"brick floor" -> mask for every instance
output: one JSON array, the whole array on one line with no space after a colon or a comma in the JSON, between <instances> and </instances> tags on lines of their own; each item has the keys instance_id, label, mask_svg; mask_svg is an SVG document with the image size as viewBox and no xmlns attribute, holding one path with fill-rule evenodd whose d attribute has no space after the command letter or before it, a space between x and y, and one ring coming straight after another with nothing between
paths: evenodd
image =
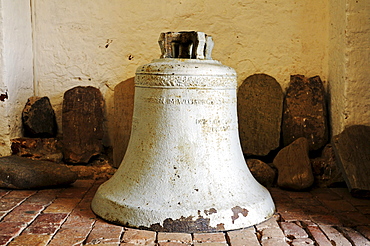
<instances>
[{"instance_id":1,"label":"brick floor","mask_svg":"<svg viewBox=\"0 0 370 246\"><path fill-rule=\"evenodd\" d=\"M98 187L104 180L95 181L91 180L78 180L71 187L28 191L0 189L0 245L22 246L27 245L104 245L108 246L131 245L176 246L194 245L209 246L227 245L238 246L272 246L289 245L293 246L308 245L330 246L335 245L370 245L370 200L353 198L345 188L321 188L303 192L286 191L276 188L270 188L277 210L276 214L269 220L254 226L233 231L213 233L169 233L148 231L128 228L106 222L96 217L90 208L91 201Z\"/></svg>"}]
</instances>

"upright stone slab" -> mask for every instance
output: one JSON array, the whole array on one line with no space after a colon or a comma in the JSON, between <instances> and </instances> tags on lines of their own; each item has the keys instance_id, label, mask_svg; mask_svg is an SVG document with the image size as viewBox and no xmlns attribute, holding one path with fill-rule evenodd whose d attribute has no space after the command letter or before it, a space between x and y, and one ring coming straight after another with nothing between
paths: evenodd
<instances>
[{"instance_id":1,"label":"upright stone slab","mask_svg":"<svg viewBox=\"0 0 370 246\"><path fill-rule=\"evenodd\" d=\"M131 78L122 82L115 86L114 93L114 116L115 114L114 122L113 151L113 166L117 168L119 167L124 156L125 155L128 144L130 138L132 121L134 102L134 78Z\"/></svg>"},{"instance_id":2,"label":"upright stone slab","mask_svg":"<svg viewBox=\"0 0 370 246\"><path fill-rule=\"evenodd\" d=\"M278 169L278 177L277 182L278 186L282 188L296 190L300 190L308 188L313 184L314 178L310 161L308 154L308 142L306 138L303 137L296 140L288 146L279 151L273 162L274 166Z\"/></svg>"},{"instance_id":3,"label":"upright stone slab","mask_svg":"<svg viewBox=\"0 0 370 246\"><path fill-rule=\"evenodd\" d=\"M103 112L104 101L101 92L96 88L90 86L84 87L79 86L66 91L64 95L62 113L63 141L63 154L65 162L74 163L87 163L92 157L101 153L102 149L103 127L103 121L104 117Z\"/></svg>"},{"instance_id":4,"label":"upright stone slab","mask_svg":"<svg viewBox=\"0 0 370 246\"><path fill-rule=\"evenodd\" d=\"M370 126L358 125L354 125L347 128L341 133L333 137L333 145L337 159L337 162L343 174L348 187L353 196L370 198Z\"/></svg>"},{"instance_id":5,"label":"upright stone slab","mask_svg":"<svg viewBox=\"0 0 370 246\"><path fill-rule=\"evenodd\" d=\"M279 147L283 99L283 93L280 84L271 76L264 74L255 74L247 78L239 88L237 98L238 102L237 106L238 110L239 130L239 134L243 151L246 155L257 155L261 156L266 155L271 151Z\"/></svg>"},{"instance_id":6,"label":"upright stone slab","mask_svg":"<svg viewBox=\"0 0 370 246\"><path fill-rule=\"evenodd\" d=\"M22 115L22 119L24 130L24 135L27 137L40 138L38 137L44 138L48 138L55 137L57 133L57 126L55 114L48 97L30 97L27 102L23 110Z\"/></svg>"},{"instance_id":7,"label":"upright stone slab","mask_svg":"<svg viewBox=\"0 0 370 246\"><path fill-rule=\"evenodd\" d=\"M310 150L316 150L324 146L328 141L328 131L326 105L324 88L321 80L319 76L307 78L302 75L292 75L291 80L286 92L284 103L284 107L282 127L282 135L284 146L288 145L300 137L305 137L308 141Z\"/></svg>"}]
</instances>

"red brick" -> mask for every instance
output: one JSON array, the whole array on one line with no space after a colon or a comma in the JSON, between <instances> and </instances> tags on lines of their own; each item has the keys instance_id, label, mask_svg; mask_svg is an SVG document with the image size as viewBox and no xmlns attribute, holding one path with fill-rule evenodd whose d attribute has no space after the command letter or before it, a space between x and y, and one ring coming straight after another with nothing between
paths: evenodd
<instances>
[{"instance_id":1,"label":"red brick","mask_svg":"<svg viewBox=\"0 0 370 246\"><path fill-rule=\"evenodd\" d=\"M370 218L369 218L365 215L364 215L359 212L344 212L342 213L338 213L337 216L344 226L351 226L370 225Z\"/></svg>"},{"instance_id":2,"label":"red brick","mask_svg":"<svg viewBox=\"0 0 370 246\"><path fill-rule=\"evenodd\" d=\"M226 238L224 233L194 233L193 236L193 241L199 243L211 242L226 243Z\"/></svg>"},{"instance_id":3,"label":"red brick","mask_svg":"<svg viewBox=\"0 0 370 246\"><path fill-rule=\"evenodd\" d=\"M332 226L324 225L320 225L321 230L323 231L332 243L332 245L351 246L353 245L339 232L334 228Z\"/></svg>"},{"instance_id":4,"label":"red brick","mask_svg":"<svg viewBox=\"0 0 370 246\"><path fill-rule=\"evenodd\" d=\"M32 225L26 228L22 233L23 234L30 234L47 235L53 235L60 227L60 225L58 224L54 224L40 223L42 224L38 224Z\"/></svg>"},{"instance_id":5,"label":"red brick","mask_svg":"<svg viewBox=\"0 0 370 246\"><path fill-rule=\"evenodd\" d=\"M62 227L53 238L49 244L47 245L50 246L73 245L80 245L84 242L88 235L91 229L90 227L82 227L64 228Z\"/></svg>"},{"instance_id":6,"label":"red brick","mask_svg":"<svg viewBox=\"0 0 370 246\"><path fill-rule=\"evenodd\" d=\"M192 245L197 246L227 246L227 243L213 242L198 243L196 242Z\"/></svg>"},{"instance_id":7,"label":"red brick","mask_svg":"<svg viewBox=\"0 0 370 246\"><path fill-rule=\"evenodd\" d=\"M0 198L1 198L10 192L12 190L0 189Z\"/></svg>"},{"instance_id":8,"label":"red brick","mask_svg":"<svg viewBox=\"0 0 370 246\"><path fill-rule=\"evenodd\" d=\"M12 240L13 236L4 236L0 234L0 245L5 245Z\"/></svg>"},{"instance_id":9,"label":"red brick","mask_svg":"<svg viewBox=\"0 0 370 246\"><path fill-rule=\"evenodd\" d=\"M0 235L7 236L14 236L19 234L26 226L27 225L21 222L0 222Z\"/></svg>"},{"instance_id":10,"label":"red brick","mask_svg":"<svg viewBox=\"0 0 370 246\"><path fill-rule=\"evenodd\" d=\"M20 198L24 199L29 197L36 193L38 191L32 190L14 190L10 192L6 195L6 198Z\"/></svg>"},{"instance_id":11,"label":"red brick","mask_svg":"<svg viewBox=\"0 0 370 246\"><path fill-rule=\"evenodd\" d=\"M279 213L283 219L283 220L288 221L299 221L306 220L308 217L306 213L303 210L299 211L288 211L290 210L282 212L279 211Z\"/></svg>"},{"instance_id":12,"label":"red brick","mask_svg":"<svg viewBox=\"0 0 370 246\"><path fill-rule=\"evenodd\" d=\"M227 234L228 237L231 245L236 246L260 246L254 227L250 227L245 229L232 231L228 231Z\"/></svg>"},{"instance_id":13,"label":"red brick","mask_svg":"<svg viewBox=\"0 0 370 246\"><path fill-rule=\"evenodd\" d=\"M192 242L192 238L191 234L187 233L171 233L159 232L157 236L158 243L160 243L160 245L164 245L165 242L173 242L190 245Z\"/></svg>"},{"instance_id":14,"label":"red brick","mask_svg":"<svg viewBox=\"0 0 370 246\"><path fill-rule=\"evenodd\" d=\"M301 199L304 200L311 199L313 197L311 193L307 192L295 191L286 191L286 194L294 201Z\"/></svg>"},{"instance_id":15,"label":"red brick","mask_svg":"<svg viewBox=\"0 0 370 246\"><path fill-rule=\"evenodd\" d=\"M312 239L308 238L295 238L297 239L293 239L291 243L292 246L302 246L311 245L315 245L315 243Z\"/></svg>"},{"instance_id":16,"label":"red brick","mask_svg":"<svg viewBox=\"0 0 370 246\"><path fill-rule=\"evenodd\" d=\"M120 243L120 239L121 235L123 232L123 227L115 225L107 224L103 224L98 222L94 224L94 226L92 230L88 236L86 242L88 244L96 244L100 243L104 244L109 243Z\"/></svg>"},{"instance_id":17,"label":"red brick","mask_svg":"<svg viewBox=\"0 0 370 246\"><path fill-rule=\"evenodd\" d=\"M40 214L35 220L32 224L44 223L53 224L59 224L63 223L63 222L68 215L67 213L43 213L45 214Z\"/></svg>"},{"instance_id":18,"label":"red brick","mask_svg":"<svg viewBox=\"0 0 370 246\"><path fill-rule=\"evenodd\" d=\"M9 211L13 209L15 207L19 205L24 199L20 198L6 198L2 197L0 201L0 211L3 212Z\"/></svg>"},{"instance_id":19,"label":"red brick","mask_svg":"<svg viewBox=\"0 0 370 246\"><path fill-rule=\"evenodd\" d=\"M342 225L342 223L337 216L329 214L325 215L326 214L317 214L315 215L310 215L309 218L314 222L321 225L321 224L326 225Z\"/></svg>"},{"instance_id":20,"label":"red brick","mask_svg":"<svg viewBox=\"0 0 370 246\"><path fill-rule=\"evenodd\" d=\"M292 222L281 222L280 224L286 237L291 238L308 238L308 235L303 228Z\"/></svg>"},{"instance_id":21,"label":"red brick","mask_svg":"<svg viewBox=\"0 0 370 246\"><path fill-rule=\"evenodd\" d=\"M310 233L314 239L317 243L318 245L323 246L332 246L331 242L328 239L319 227L317 226L309 225L311 226L307 226L307 229Z\"/></svg>"},{"instance_id":22,"label":"red brick","mask_svg":"<svg viewBox=\"0 0 370 246\"><path fill-rule=\"evenodd\" d=\"M366 238L370 240L370 226L358 226L357 225L356 230L359 232L366 237Z\"/></svg>"},{"instance_id":23,"label":"red brick","mask_svg":"<svg viewBox=\"0 0 370 246\"><path fill-rule=\"evenodd\" d=\"M125 243L133 245L155 245L156 233L153 231L138 230L138 229L125 228L125 231L123 235L122 242L123 243Z\"/></svg>"},{"instance_id":24,"label":"red brick","mask_svg":"<svg viewBox=\"0 0 370 246\"><path fill-rule=\"evenodd\" d=\"M43 212L46 213L70 213L77 205L80 201L80 199L78 198L58 198L54 200L52 204L47 207Z\"/></svg>"},{"instance_id":25,"label":"red brick","mask_svg":"<svg viewBox=\"0 0 370 246\"><path fill-rule=\"evenodd\" d=\"M331 190L327 188L316 188L309 192L312 194L312 195L321 201L324 200L341 200L342 198L341 196Z\"/></svg>"},{"instance_id":26,"label":"red brick","mask_svg":"<svg viewBox=\"0 0 370 246\"><path fill-rule=\"evenodd\" d=\"M40 205L25 204L23 203L17 207L4 217L3 221L21 222L28 223L29 223L41 212L44 207Z\"/></svg>"},{"instance_id":27,"label":"red brick","mask_svg":"<svg viewBox=\"0 0 370 246\"><path fill-rule=\"evenodd\" d=\"M289 245L285 240L273 238L269 238L269 239L262 241L261 244L263 246L285 246Z\"/></svg>"},{"instance_id":28,"label":"red brick","mask_svg":"<svg viewBox=\"0 0 370 246\"><path fill-rule=\"evenodd\" d=\"M370 245L370 241L368 240L358 232L352 229L352 228L341 227L337 228L348 238L349 238L354 245Z\"/></svg>"},{"instance_id":29,"label":"red brick","mask_svg":"<svg viewBox=\"0 0 370 246\"><path fill-rule=\"evenodd\" d=\"M35 245L40 246L47 245L50 240L52 236L50 235L40 235L24 234L26 235L21 235L17 237L7 245L12 246L16 246Z\"/></svg>"},{"instance_id":30,"label":"red brick","mask_svg":"<svg viewBox=\"0 0 370 246\"><path fill-rule=\"evenodd\" d=\"M325 200L327 201L322 201L324 205L325 206L329 209L336 212L344 212L357 211L355 207L348 202L344 200L335 200L331 201L329 200Z\"/></svg>"}]
</instances>

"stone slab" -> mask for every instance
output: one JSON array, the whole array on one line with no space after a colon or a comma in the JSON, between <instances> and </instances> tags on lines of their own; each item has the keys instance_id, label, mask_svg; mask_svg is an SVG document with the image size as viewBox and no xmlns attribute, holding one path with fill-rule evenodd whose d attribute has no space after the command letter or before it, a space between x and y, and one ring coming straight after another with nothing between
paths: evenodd
<instances>
[{"instance_id":1,"label":"stone slab","mask_svg":"<svg viewBox=\"0 0 370 246\"><path fill-rule=\"evenodd\" d=\"M113 147L113 166L117 168L119 167L124 156L127 148L131 133L132 119L133 115L134 101L134 78L130 78L120 83L115 87L114 92L114 126Z\"/></svg>"},{"instance_id":2,"label":"stone slab","mask_svg":"<svg viewBox=\"0 0 370 246\"><path fill-rule=\"evenodd\" d=\"M264 74L254 74L247 78L238 89L237 101L240 140L244 154L250 155L255 155L262 156L267 155L270 151L279 147L280 141L281 124L283 104L283 93L280 84L271 76Z\"/></svg>"},{"instance_id":3,"label":"stone slab","mask_svg":"<svg viewBox=\"0 0 370 246\"><path fill-rule=\"evenodd\" d=\"M92 157L100 154L103 147L102 143L103 135L103 125L104 115L103 111L104 103L103 97L99 89L89 86L85 87L79 86L71 89L65 92L63 100L62 115L63 145L63 152L64 160L69 163L88 163L91 158Z\"/></svg>"},{"instance_id":4,"label":"stone slab","mask_svg":"<svg viewBox=\"0 0 370 246\"><path fill-rule=\"evenodd\" d=\"M340 168L350 191L353 196L370 198L370 130L370 126L358 125L354 125L348 127L341 133L333 137L332 143L334 148L337 159L337 163Z\"/></svg>"},{"instance_id":5,"label":"stone slab","mask_svg":"<svg viewBox=\"0 0 370 246\"><path fill-rule=\"evenodd\" d=\"M16 156L0 157L0 188L25 189L33 189L61 185L66 185L75 182L77 178L77 174L71 171L66 165L60 164L56 164L52 162L31 160L27 158Z\"/></svg>"},{"instance_id":6,"label":"stone slab","mask_svg":"<svg viewBox=\"0 0 370 246\"><path fill-rule=\"evenodd\" d=\"M288 145L300 137L305 137L308 141L310 150L316 150L326 145L328 141L328 130L326 104L325 91L321 80L319 76L308 78L302 75L292 75L289 86L288 86L284 100L284 106L282 126L282 135L284 146Z\"/></svg>"}]
</instances>

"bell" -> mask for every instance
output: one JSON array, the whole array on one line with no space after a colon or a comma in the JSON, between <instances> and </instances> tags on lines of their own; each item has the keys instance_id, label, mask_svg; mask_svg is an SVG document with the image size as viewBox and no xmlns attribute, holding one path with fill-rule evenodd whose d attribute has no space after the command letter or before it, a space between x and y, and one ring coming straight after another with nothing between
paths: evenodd
<instances>
[{"instance_id":1,"label":"bell","mask_svg":"<svg viewBox=\"0 0 370 246\"><path fill-rule=\"evenodd\" d=\"M113 176L99 187L92 202L92 210L103 219L129 227L168 232L210 232L230 230L247 227L260 223L273 215L275 208L269 192L254 179L246 165L239 141L236 106L236 71L211 58L213 43L212 38L201 32L170 32L161 34L159 41L162 52L161 58L137 68L135 80L135 101L131 136L127 150L121 165Z\"/></svg>"}]
</instances>

